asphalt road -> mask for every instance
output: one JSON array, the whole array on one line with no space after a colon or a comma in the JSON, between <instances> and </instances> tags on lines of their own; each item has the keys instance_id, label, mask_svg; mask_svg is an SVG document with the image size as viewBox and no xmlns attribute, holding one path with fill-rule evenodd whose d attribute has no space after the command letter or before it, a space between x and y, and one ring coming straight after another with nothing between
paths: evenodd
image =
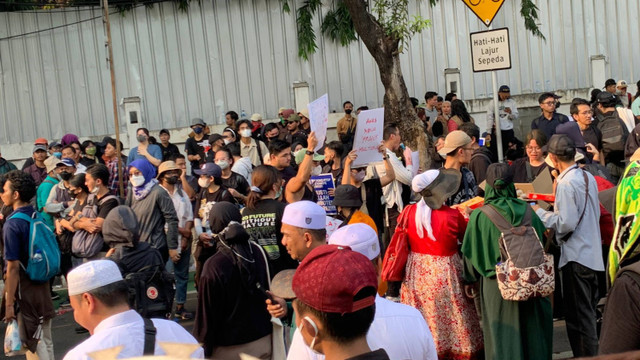
<instances>
[{"instance_id":1,"label":"asphalt road","mask_svg":"<svg viewBox=\"0 0 640 360\"><path fill-rule=\"evenodd\" d=\"M54 350L56 359L62 359L65 353L88 337L88 334L76 334L75 329L78 326L74 320L72 311L62 309L57 317L53 320L52 331L54 342ZM556 321L554 324L554 330L553 359L567 359L572 357L570 347L566 333L564 321ZM196 300L197 294L193 291L188 293L186 306L188 310L194 311L196 307ZM192 319L188 321L180 321L180 324L185 327L191 333L194 323ZM5 328L5 324L0 324L0 334L4 334ZM24 356L12 357L12 359L24 359ZM4 358L1 354L0 358Z\"/></svg>"}]
</instances>

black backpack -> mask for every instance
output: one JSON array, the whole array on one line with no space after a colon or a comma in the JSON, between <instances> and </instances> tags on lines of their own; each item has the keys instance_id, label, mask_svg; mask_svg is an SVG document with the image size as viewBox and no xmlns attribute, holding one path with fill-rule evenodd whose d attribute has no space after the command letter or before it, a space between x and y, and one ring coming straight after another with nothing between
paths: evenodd
<instances>
[{"instance_id":1,"label":"black backpack","mask_svg":"<svg viewBox=\"0 0 640 360\"><path fill-rule=\"evenodd\" d=\"M601 118L597 126L602 134L603 151L605 155L614 153L615 154L620 153L618 157L623 158L626 142L629 135L629 132L626 126L615 111L614 111Z\"/></svg>"},{"instance_id":2,"label":"black backpack","mask_svg":"<svg viewBox=\"0 0 640 360\"><path fill-rule=\"evenodd\" d=\"M129 288L129 305L135 310L144 318L167 318L171 315L175 293L175 280L174 276L165 270L164 266L160 265L149 265L136 272L130 273L125 276L125 280Z\"/></svg>"}]
</instances>

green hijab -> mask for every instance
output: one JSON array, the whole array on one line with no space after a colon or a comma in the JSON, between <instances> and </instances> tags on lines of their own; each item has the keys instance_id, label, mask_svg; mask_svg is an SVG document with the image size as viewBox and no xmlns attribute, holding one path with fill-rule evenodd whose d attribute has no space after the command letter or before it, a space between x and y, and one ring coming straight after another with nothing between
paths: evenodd
<instances>
[{"instance_id":1,"label":"green hijab","mask_svg":"<svg viewBox=\"0 0 640 360\"><path fill-rule=\"evenodd\" d=\"M484 213L476 209L471 215L469 221L464 238L461 250L466 259L481 276L488 277L495 276L495 266L500 260L500 249L498 241L501 235L500 231ZM485 189L484 205L492 206L514 226L519 226L529 205L526 201L517 199L516 190L509 175L509 170L507 164L491 164L487 170L487 183ZM540 239L542 239L545 228L538 216L532 210L531 222ZM465 272L465 280L472 282L478 281L475 275Z\"/></svg>"}]
</instances>

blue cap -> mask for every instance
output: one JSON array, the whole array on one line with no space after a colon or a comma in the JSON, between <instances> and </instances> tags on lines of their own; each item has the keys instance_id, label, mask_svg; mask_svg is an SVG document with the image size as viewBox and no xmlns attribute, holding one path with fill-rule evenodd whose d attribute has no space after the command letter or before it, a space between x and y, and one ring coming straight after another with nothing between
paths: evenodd
<instances>
[{"instance_id":1,"label":"blue cap","mask_svg":"<svg viewBox=\"0 0 640 360\"><path fill-rule=\"evenodd\" d=\"M221 177L222 173L222 171L220 167L214 163L210 162L200 165L200 169L194 170L194 173L198 175L204 175L211 176L217 178Z\"/></svg>"},{"instance_id":2,"label":"blue cap","mask_svg":"<svg viewBox=\"0 0 640 360\"><path fill-rule=\"evenodd\" d=\"M505 85L502 85L501 87L500 85L499 92L510 92L510 90L509 86Z\"/></svg>"},{"instance_id":3,"label":"blue cap","mask_svg":"<svg viewBox=\"0 0 640 360\"><path fill-rule=\"evenodd\" d=\"M76 167L76 164L73 159L67 158L62 158L61 161L65 166Z\"/></svg>"}]
</instances>

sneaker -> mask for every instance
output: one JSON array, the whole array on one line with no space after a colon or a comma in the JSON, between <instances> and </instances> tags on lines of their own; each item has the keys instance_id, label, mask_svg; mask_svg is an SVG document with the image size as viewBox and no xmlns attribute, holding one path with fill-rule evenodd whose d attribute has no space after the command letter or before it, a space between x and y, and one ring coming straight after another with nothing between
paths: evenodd
<instances>
[{"instance_id":1,"label":"sneaker","mask_svg":"<svg viewBox=\"0 0 640 360\"><path fill-rule=\"evenodd\" d=\"M174 316L176 320L189 320L193 319L194 314L190 312L183 308L179 308L181 309L176 309Z\"/></svg>"},{"instance_id":2,"label":"sneaker","mask_svg":"<svg viewBox=\"0 0 640 360\"><path fill-rule=\"evenodd\" d=\"M60 299L60 295L55 292L51 292L51 300L56 301L54 300L58 300Z\"/></svg>"}]
</instances>

